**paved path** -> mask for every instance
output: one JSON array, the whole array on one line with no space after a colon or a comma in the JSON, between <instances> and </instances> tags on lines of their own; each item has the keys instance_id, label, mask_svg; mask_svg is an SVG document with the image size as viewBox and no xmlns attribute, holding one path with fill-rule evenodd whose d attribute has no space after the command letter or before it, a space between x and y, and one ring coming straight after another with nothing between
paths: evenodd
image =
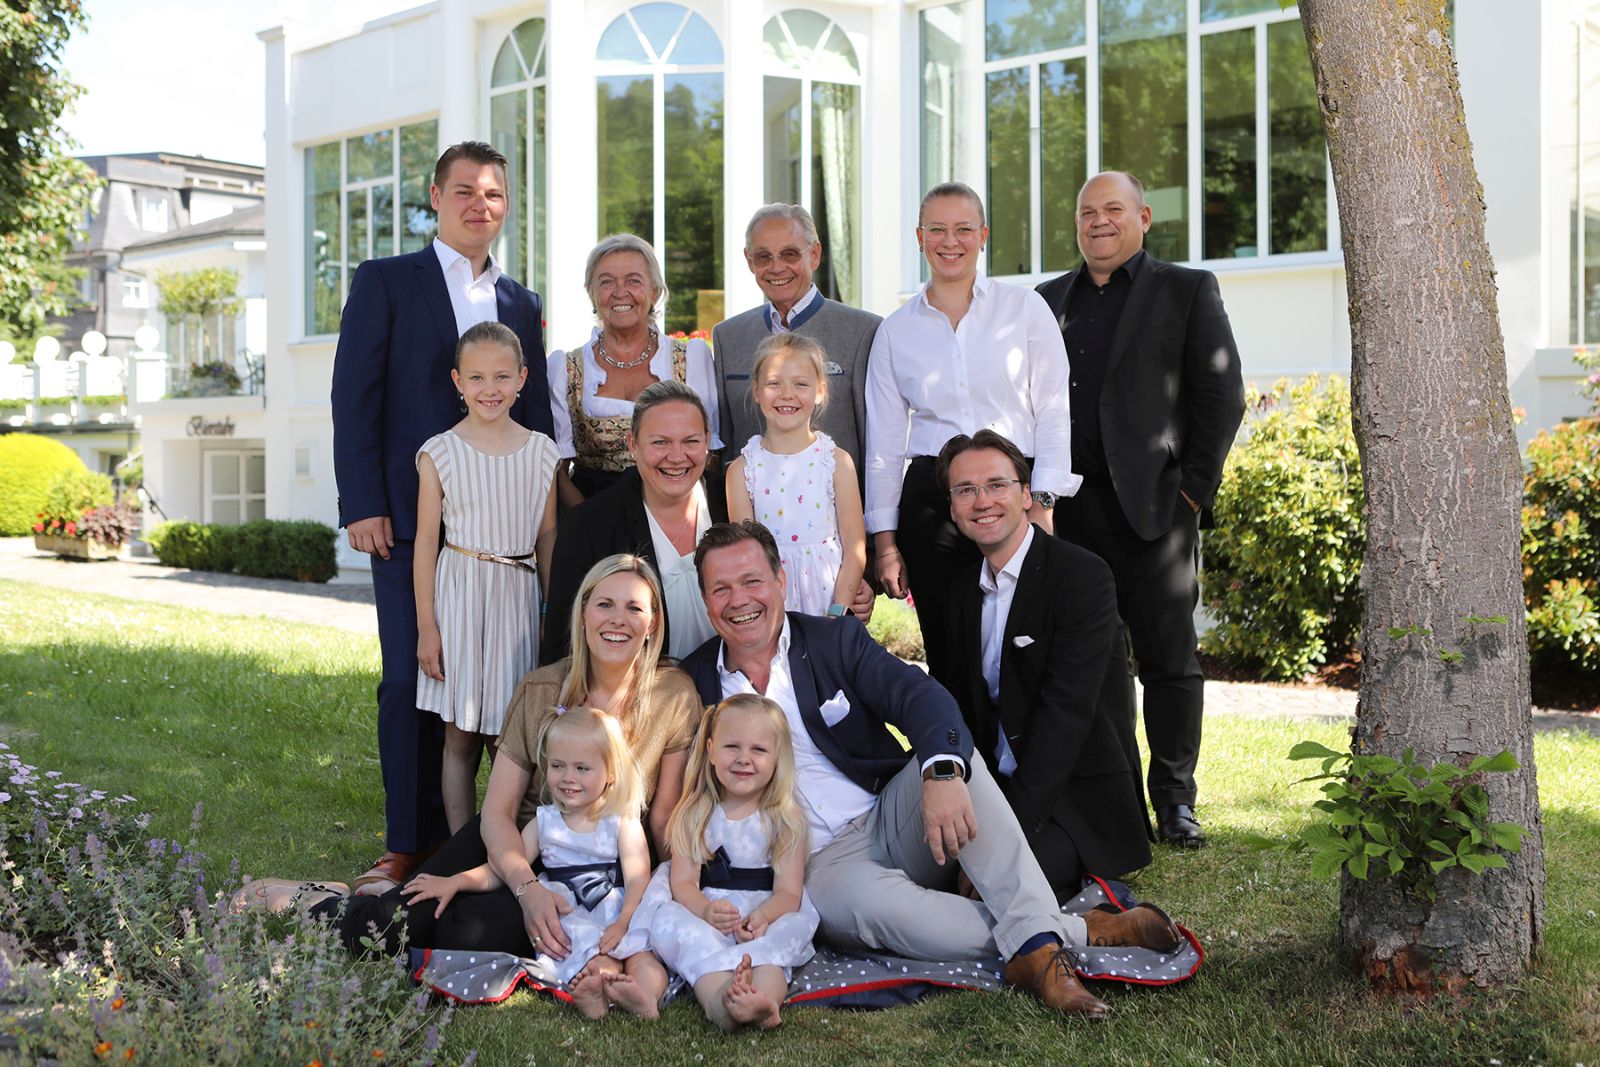
<instances>
[{"instance_id":1,"label":"paved path","mask_svg":"<svg viewBox=\"0 0 1600 1067\"><path fill-rule=\"evenodd\" d=\"M352 572L324 585L199 572L163 567L152 559L83 563L63 560L35 551L30 538L0 538L0 578L72 590L227 613L325 625L363 634L376 634L376 617L370 579L365 571ZM1207 713L1322 721L1351 721L1355 713L1356 694L1352 691L1306 686L1209 681L1206 688ZM1541 729L1578 728L1600 736L1600 716L1535 710L1536 725Z\"/></svg>"}]
</instances>

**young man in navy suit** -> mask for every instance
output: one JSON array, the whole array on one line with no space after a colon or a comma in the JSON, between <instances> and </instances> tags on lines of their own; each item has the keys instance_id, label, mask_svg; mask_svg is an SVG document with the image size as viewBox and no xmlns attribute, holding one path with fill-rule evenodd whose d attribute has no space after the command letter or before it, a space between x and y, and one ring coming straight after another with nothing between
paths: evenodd
<instances>
[{"instance_id":1,"label":"young man in navy suit","mask_svg":"<svg viewBox=\"0 0 1600 1067\"><path fill-rule=\"evenodd\" d=\"M458 337L475 323L497 319L518 335L530 374L511 414L524 427L550 435L553 431L546 381L540 297L504 275L489 253L506 216L507 160L488 143L469 141L448 147L436 164L429 198L439 220L439 236L423 251L364 262L352 276L337 344L331 395L340 519L353 549L371 555L383 669L377 692L379 753L386 798L386 850L371 870L356 880L357 892L380 892L407 879L428 852L448 835L439 788L444 726L439 716L415 708L418 634L412 574L418 488L415 454L424 441L458 422L463 411L450 377Z\"/></svg>"},{"instance_id":2,"label":"young man in navy suit","mask_svg":"<svg viewBox=\"0 0 1600 1067\"><path fill-rule=\"evenodd\" d=\"M789 720L795 753L797 797L811 827L806 886L821 917L820 935L835 945L922 959L973 960L1005 957L1005 979L1059 1011L1100 1017L1108 1009L1082 986L1072 971L1073 949L1085 945L1136 945L1168 952L1179 943L1179 932L1160 910L1144 904L1119 914L1064 915L1007 802L974 746L954 700L936 681L882 649L854 617L830 618L784 612L785 578L772 534L757 522L715 524L700 540L695 557L707 608L717 635L683 661L703 700L713 704L738 693L759 692L778 704ZM958 871L966 873L979 900L956 893ZM888 728L892 723L910 743L910 754Z\"/></svg>"}]
</instances>

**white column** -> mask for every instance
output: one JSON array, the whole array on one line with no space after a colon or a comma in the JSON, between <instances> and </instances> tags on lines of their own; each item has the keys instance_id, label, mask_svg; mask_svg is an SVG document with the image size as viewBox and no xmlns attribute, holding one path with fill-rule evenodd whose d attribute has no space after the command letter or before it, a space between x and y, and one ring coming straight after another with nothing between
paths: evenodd
<instances>
[{"instance_id":1,"label":"white column","mask_svg":"<svg viewBox=\"0 0 1600 1067\"><path fill-rule=\"evenodd\" d=\"M287 340L301 333L304 306L303 269L299 263L304 250L304 171L301 156L292 145L289 120L291 90L289 42L284 25L257 34L265 49L265 171L272 194L265 199L265 291L274 295L265 302L265 366L264 403L266 486L266 516L273 518L299 518L294 505L293 447L288 409L296 391ZM165 506L172 493L154 476L162 472L163 442L146 441L146 471L157 500ZM330 475L325 488L330 500L336 492Z\"/></svg>"},{"instance_id":2,"label":"white column","mask_svg":"<svg viewBox=\"0 0 1600 1067\"><path fill-rule=\"evenodd\" d=\"M586 256L598 238L597 110L594 65L595 46L607 20L606 15L586 13L583 0L549 0L547 16L547 173L541 177L546 189L549 279L543 294L548 320L547 346L552 352L586 340L593 317L582 284Z\"/></svg>"},{"instance_id":3,"label":"white column","mask_svg":"<svg viewBox=\"0 0 1600 1067\"><path fill-rule=\"evenodd\" d=\"M725 315L734 315L760 303L763 298L743 258L744 230L752 214L766 202L764 164L764 87L761 63L764 20L763 5L745 0L724 0L722 44L725 58L724 93L724 255Z\"/></svg>"}]
</instances>

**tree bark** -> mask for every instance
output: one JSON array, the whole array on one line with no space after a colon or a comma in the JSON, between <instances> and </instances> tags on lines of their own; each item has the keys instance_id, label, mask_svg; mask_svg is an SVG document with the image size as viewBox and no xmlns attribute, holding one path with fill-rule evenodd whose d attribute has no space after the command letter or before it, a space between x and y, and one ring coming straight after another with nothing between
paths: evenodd
<instances>
[{"instance_id":1,"label":"tree bark","mask_svg":"<svg viewBox=\"0 0 1600 1067\"><path fill-rule=\"evenodd\" d=\"M1519 975L1542 938L1544 865L1534 757L1520 551L1521 465L1514 434L1483 199L1474 164L1442 2L1392 0L1302 0L1299 6L1316 81L1338 199L1351 321L1353 418L1367 496L1361 691L1353 747L1358 752L1396 755L1409 746L1427 763L1511 750L1523 769L1486 777L1491 820L1519 823L1533 831L1508 868L1475 876L1453 867L1440 878L1434 903L1404 894L1393 880L1343 878L1340 935L1376 987L1402 991L1489 985ZM1405 626L1423 630L1395 639L1388 631Z\"/></svg>"}]
</instances>

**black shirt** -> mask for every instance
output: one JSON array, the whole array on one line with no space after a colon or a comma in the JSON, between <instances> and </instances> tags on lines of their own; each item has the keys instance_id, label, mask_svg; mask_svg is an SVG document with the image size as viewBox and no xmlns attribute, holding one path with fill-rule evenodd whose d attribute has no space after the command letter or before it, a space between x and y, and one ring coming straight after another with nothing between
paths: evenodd
<instances>
[{"instance_id":1,"label":"black shirt","mask_svg":"<svg viewBox=\"0 0 1600 1067\"><path fill-rule=\"evenodd\" d=\"M1142 249L1112 273L1104 286L1095 285L1085 265L1074 279L1066 301L1066 319L1063 336L1070 366L1071 447L1073 471L1087 478L1108 476L1098 405L1111 345L1135 276L1145 255Z\"/></svg>"}]
</instances>

